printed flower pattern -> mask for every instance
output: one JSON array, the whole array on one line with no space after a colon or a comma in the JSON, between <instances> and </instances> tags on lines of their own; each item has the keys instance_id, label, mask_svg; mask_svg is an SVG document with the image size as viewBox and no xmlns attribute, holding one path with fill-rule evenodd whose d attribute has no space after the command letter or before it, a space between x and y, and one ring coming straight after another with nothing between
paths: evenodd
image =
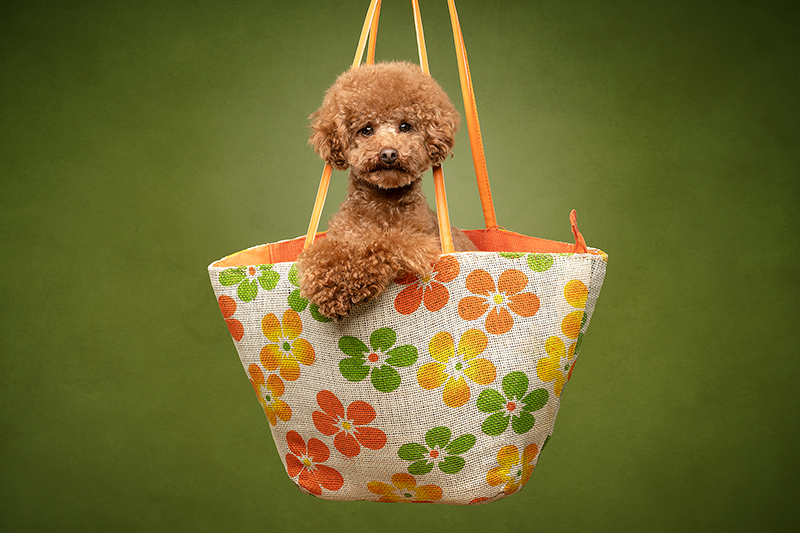
<instances>
[{"instance_id":1,"label":"printed flower pattern","mask_svg":"<svg viewBox=\"0 0 800 533\"><path fill-rule=\"evenodd\" d=\"M499 466L492 469L487 473L487 481L490 486L498 486L505 483L503 490L507 495L517 491L529 481L534 468L532 462L536 457L538 453L538 446L534 443L527 446L520 455L517 447L513 445L509 445L502 448L498 451L497 458L497 462Z\"/></svg>"},{"instance_id":2,"label":"printed flower pattern","mask_svg":"<svg viewBox=\"0 0 800 533\"><path fill-rule=\"evenodd\" d=\"M276 287L279 280L279 274L273 270L273 265L257 265L253 266L244 266L226 269L221 272L219 278L220 283L224 286L230 286L237 285L237 295L244 302L250 302L254 300L258 294L259 287L267 291L271 291Z\"/></svg>"},{"instance_id":3,"label":"printed flower pattern","mask_svg":"<svg viewBox=\"0 0 800 533\"><path fill-rule=\"evenodd\" d=\"M584 309L588 296L588 288L579 280L572 280L565 285L564 296L567 302L574 308L578 309L567 314L562 321L561 328L562 333L566 338L576 341L568 347L560 337L552 336L545 341L545 350L548 355L537 362L537 376L544 382L554 382L554 393L560 397L565 384L571 377L575 364L575 358L582 340L581 330L586 320Z\"/></svg>"},{"instance_id":4,"label":"printed flower pattern","mask_svg":"<svg viewBox=\"0 0 800 533\"><path fill-rule=\"evenodd\" d=\"M564 296L566 300L572 307L578 309L569 313L562 321L561 329L564 336L570 339L575 340L579 338L580 332L586 318L584 310L588 297L588 289L582 281L578 280L572 280L565 285L564 292Z\"/></svg>"},{"instance_id":5,"label":"printed flower pattern","mask_svg":"<svg viewBox=\"0 0 800 533\"><path fill-rule=\"evenodd\" d=\"M540 380L544 382L554 382L554 391L559 398L565 384L571 377L575 365L574 360L577 343L567 348L562 340L556 336L548 338L545 344L545 349L548 355L537 362L537 374Z\"/></svg>"},{"instance_id":6,"label":"printed flower pattern","mask_svg":"<svg viewBox=\"0 0 800 533\"><path fill-rule=\"evenodd\" d=\"M369 482L367 488L374 494L381 496L378 501L383 502L403 502L432 503L442 498L442 489L436 485L428 485L418 486L415 478L409 474L403 473L396 473L391 478L391 485L377 481Z\"/></svg>"},{"instance_id":7,"label":"printed flower pattern","mask_svg":"<svg viewBox=\"0 0 800 533\"><path fill-rule=\"evenodd\" d=\"M370 348L358 338L351 336L343 336L339 342L339 347L348 357L340 361L339 366L342 376L349 381L358 382L363 381L369 374L372 384L376 390L389 393L395 390L401 385L401 377L395 367L407 367L416 363L418 356L417 348L411 345L404 345L393 347L396 341L396 333L390 328L380 328L372 333L370 337Z\"/></svg>"},{"instance_id":8,"label":"printed flower pattern","mask_svg":"<svg viewBox=\"0 0 800 533\"><path fill-rule=\"evenodd\" d=\"M289 431L286 436L287 444L291 453L285 455L288 476L297 479L298 484L312 494L318 496L322 494L322 488L331 491L337 491L342 487L344 482L343 477L338 471L324 464L330 456L329 448L318 439L310 438L307 445L301 435L295 431Z\"/></svg>"},{"instance_id":9,"label":"printed flower pattern","mask_svg":"<svg viewBox=\"0 0 800 533\"><path fill-rule=\"evenodd\" d=\"M244 327L239 320L232 318L236 311L237 307L236 301L232 298L225 295L221 295L218 300L218 303L230 333L235 341L240 341L244 335Z\"/></svg>"},{"instance_id":10,"label":"printed flower pattern","mask_svg":"<svg viewBox=\"0 0 800 533\"><path fill-rule=\"evenodd\" d=\"M554 257L550 254L537 254L533 253L528 255L527 260L529 268L535 272L544 272L550 269L554 263Z\"/></svg>"},{"instance_id":11,"label":"printed flower pattern","mask_svg":"<svg viewBox=\"0 0 800 533\"><path fill-rule=\"evenodd\" d=\"M432 275L421 278L415 274L409 274L395 281L399 284L408 286L397 295L394 304L396 310L403 315L408 315L416 312L423 302L427 310L433 312L440 311L449 302L449 292L443 283L449 283L456 279L460 271L460 267L456 258L451 255L445 255L434 264Z\"/></svg>"},{"instance_id":12,"label":"printed flower pattern","mask_svg":"<svg viewBox=\"0 0 800 533\"><path fill-rule=\"evenodd\" d=\"M357 456L360 452L362 446L372 450L378 450L384 447L387 441L386 434L379 429L367 426L376 418L376 413L371 405L363 401L353 401L347 408L346 413L342 402L330 391L324 390L317 393L317 400L322 411L313 411L312 416L315 427L323 434L327 436L334 435L334 446L343 455L349 458Z\"/></svg>"},{"instance_id":13,"label":"printed flower pattern","mask_svg":"<svg viewBox=\"0 0 800 533\"><path fill-rule=\"evenodd\" d=\"M519 491L529 480L542 448L547 444L563 390L572 373L597 289L584 264L573 267L570 254L518 252L498 252L474 257L462 255L442 256L427 276L410 275L397 280L394 295L375 315L344 323L333 323L300 293L300 276L294 264L212 268L212 279L220 309L241 356L247 375L278 443L288 476L305 492L328 498L359 498L389 502L486 503ZM320 368L316 355L334 356L334 368ZM438 325L445 311L459 314ZM538 338L534 358L528 346ZM321 339L334 334L329 346Z\"/></svg>"},{"instance_id":14,"label":"printed flower pattern","mask_svg":"<svg viewBox=\"0 0 800 533\"><path fill-rule=\"evenodd\" d=\"M307 307L313 319L319 322L326 323L333 321L332 319L321 314L317 305L312 302L309 306L309 301L301 296L300 290L299 275L298 268L294 264L290 269L288 275L289 282L296 287L289 295L288 300L288 304L290 308L299 313L303 312Z\"/></svg>"},{"instance_id":15,"label":"printed flower pattern","mask_svg":"<svg viewBox=\"0 0 800 533\"><path fill-rule=\"evenodd\" d=\"M501 335L508 332L513 328L514 322L511 312L521 317L530 317L536 314L540 305L539 299L535 294L527 292L520 292L528 285L528 277L522 272L515 269L509 269L501 273L496 284L490 274L483 270L479 269L470 273L466 279L466 288L475 296L467 296L461 299L458 306L459 315L465 320L472 321L487 315L485 322L485 328L487 332L496 335Z\"/></svg>"},{"instance_id":16,"label":"printed flower pattern","mask_svg":"<svg viewBox=\"0 0 800 533\"><path fill-rule=\"evenodd\" d=\"M273 371L279 368L280 376L287 381L296 381L300 375L299 363L308 366L313 364L315 360L315 352L311 344L306 340L298 337L302 334L302 323L298 313L291 309L285 311L281 321L273 314L266 315L261 323L263 335L271 342L261 350L260 357L262 365L269 371Z\"/></svg>"},{"instance_id":17,"label":"printed flower pattern","mask_svg":"<svg viewBox=\"0 0 800 533\"><path fill-rule=\"evenodd\" d=\"M423 365L418 370L417 375L418 383L423 389L430 390L443 386L443 402L451 408L461 407L469 401L471 393L466 379L478 384L485 385L492 383L496 377L496 368L489 360L477 357L487 348L488 340L485 334L479 330L471 329L463 334L456 349L453 338L448 332L437 333L429 342L429 352L434 361Z\"/></svg>"},{"instance_id":18,"label":"printed flower pattern","mask_svg":"<svg viewBox=\"0 0 800 533\"><path fill-rule=\"evenodd\" d=\"M425 445L414 443L408 443L401 446L398 451L398 456L403 460L414 461L408 468L408 473L416 475L423 475L429 473L435 465L443 472L449 474L456 474L464 468L466 461L460 456L470 450L476 442L476 436L469 434L463 435L451 441L451 430L446 427L434 427L425 434Z\"/></svg>"},{"instance_id":19,"label":"printed flower pattern","mask_svg":"<svg viewBox=\"0 0 800 533\"><path fill-rule=\"evenodd\" d=\"M482 431L487 435L496 436L506 431L510 423L514 432L518 434L525 434L535 425L535 419L532 413L544 407L548 401L549 395L546 389L541 388L528 392L529 382L527 375L519 371L514 371L504 377L502 383L502 394L494 389L487 389L481 392L477 400L477 406L480 412L493 413L485 420L481 426Z\"/></svg>"},{"instance_id":20,"label":"printed flower pattern","mask_svg":"<svg viewBox=\"0 0 800 533\"><path fill-rule=\"evenodd\" d=\"M271 425L275 427L278 419L284 421L290 421L292 414L291 408L279 397L283 396L285 389L284 384L280 377L274 374L270 374L266 379L258 364L251 364L248 368L251 384Z\"/></svg>"}]
</instances>

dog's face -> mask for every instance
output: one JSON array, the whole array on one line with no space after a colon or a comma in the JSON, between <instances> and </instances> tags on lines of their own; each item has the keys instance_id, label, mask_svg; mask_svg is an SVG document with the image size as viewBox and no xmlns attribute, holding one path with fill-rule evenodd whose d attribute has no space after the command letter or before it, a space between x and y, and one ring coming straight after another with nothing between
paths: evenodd
<instances>
[{"instance_id":1,"label":"dog's face","mask_svg":"<svg viewBox=\"0 0 800 533\"><path fill-rule=\"evenodd\" d=\"M355 134L350 135L347 162L355 177L382 188L393 188L405 186L417 179L431 166L432 160L427 148L425 134L412 118L376 117L364 124L355 126Z\"/></svg>"},{"instance_id":2,"label":"dog's face","mask_svg":"<svg viewBox=\"0 0 800 533\"><path fill-rule=\"evenodd\" d=\"M440 86L417 66L409 63L381 63L354 68L342 74L328 91L322 105L312 116L312 132L310 141L319 155L339 170L350 168L354 177L381 188L393 188L405 186L421 178L423 173L433 165L439 163L452 151L459 122L458 113Z\"/></svg>"}]
</instances>

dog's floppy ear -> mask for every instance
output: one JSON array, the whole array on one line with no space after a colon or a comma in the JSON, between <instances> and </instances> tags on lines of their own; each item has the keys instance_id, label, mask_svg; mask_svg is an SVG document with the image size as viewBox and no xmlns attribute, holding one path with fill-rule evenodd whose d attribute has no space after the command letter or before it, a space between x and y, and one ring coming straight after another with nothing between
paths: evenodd
<instances>
[{"instance_id":1,"label":"dog's floppy ear","mask_svg":"<svg viewBox=\"0 0 800 533\"><path fill-rule=\"evenodd\" d=\"M450 105L450 109L441 110L430 120L425 125L426 142L431 159L433 165L441 163L452 151L455 143L455 137L460 125L460 118L456 110Z\"/></svg>"},{"instance_id":2,"label":"dog's floppy ear","mask_svg":"<svg viewBox=\"0 0 800 533\"><path fill-rule=\"evenodd\" d=\"M308 141L320 157L327 162L331 163L333 167L340 171L348 169L347 156L349 149L349 135L341 112L332 95L327 94L321 107L310 116L312 132Z\"/></svg>"}]
</instances>

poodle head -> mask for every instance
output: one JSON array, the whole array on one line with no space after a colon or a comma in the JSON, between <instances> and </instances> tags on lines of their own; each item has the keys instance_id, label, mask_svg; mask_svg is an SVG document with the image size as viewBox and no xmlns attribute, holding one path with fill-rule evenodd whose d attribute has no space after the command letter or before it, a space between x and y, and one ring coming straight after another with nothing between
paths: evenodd
<instances>
[{"instance_id":1,"label":"poodle head","mask_svg":"<svg viewBox=\"0 0 800 533\"><path fill-rule=\"evenodd\" d=\"M417 65L403 62L388 62L356 67L342 74L327 92L320 108L310 116L312 133L309 141L321 157L339 170L350 168L354 177L381 188L393 188L405 186L421 178L425 171L444 160L452 151L460 121L457 111L441 87Z\"/></svg>"}]
</instances>

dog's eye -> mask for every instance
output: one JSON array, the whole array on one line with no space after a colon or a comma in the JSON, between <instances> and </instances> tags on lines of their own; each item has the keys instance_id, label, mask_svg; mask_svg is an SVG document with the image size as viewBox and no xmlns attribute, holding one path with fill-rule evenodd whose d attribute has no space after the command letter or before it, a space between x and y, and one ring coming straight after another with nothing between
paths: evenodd
<instances>
[{"instance_id":1,"label":"dog's eye","mask_svg":"<svg viewBox=\"0 0 800 533\"><path fill-rule=\"evenodd\" d=\"M402 132L410 132L412 128L412 126L406 122L404 122L400 124L399 129Z\"/></svg>"},{"instance_id":2,"label":"dog's eye","mask_svg":"<svg viewBox=\"0 0 800 533\"><path fill-rule=\"evenodd\" d=\"M365 137L371 136L374 132L374 130L372 126L366 126L359 131L360 134Z\"/></svg>"}]
</instances>

